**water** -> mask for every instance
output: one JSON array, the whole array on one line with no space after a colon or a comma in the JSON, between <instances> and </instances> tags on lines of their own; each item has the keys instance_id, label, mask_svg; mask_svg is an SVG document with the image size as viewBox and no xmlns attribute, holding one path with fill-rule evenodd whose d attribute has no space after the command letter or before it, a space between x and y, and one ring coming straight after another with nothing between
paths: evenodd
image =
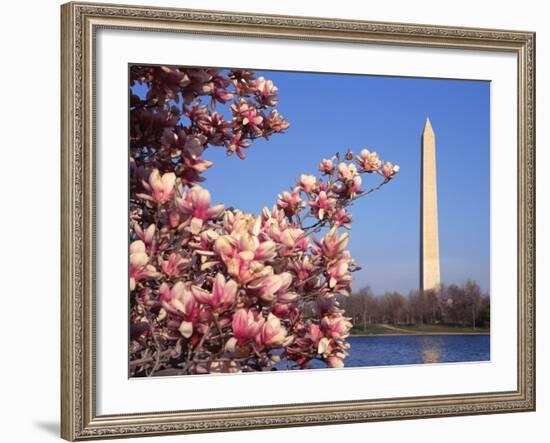
<instances>
[{"instance_id":1,"label":"water","mask_svg":"<svg viewBox=\"0 0 550 443\"><path fill-rule=\"evenodd\" d=\"M490 335L430 335L424 336L408 335L406 336L352 336L348 338L351 348L345 362L346 367L417 364L428 363L459 362L467 362L486 361L490 360Z\"/></svg>"},{"instance_id":2,"label":"water","mask_svg":"<svg viewBox=\"0 0 550 443\"><path fill-rule=\"evenodd\" d=\"M395 336L350 336L347 340L350 344L349 356L345 360L345 367L383 366L388 365L404 365L430 363L461 362L477 362L490 360L490 335L409 335ZM311 365L317 368L327 367L322 363L314 360Z\"/></svg>"}]
</instances>

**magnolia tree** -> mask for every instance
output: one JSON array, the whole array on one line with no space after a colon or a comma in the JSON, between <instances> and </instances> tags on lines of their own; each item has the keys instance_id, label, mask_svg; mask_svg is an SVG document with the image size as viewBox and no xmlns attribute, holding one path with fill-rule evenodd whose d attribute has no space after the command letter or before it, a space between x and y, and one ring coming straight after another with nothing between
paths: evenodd
<instances>
[{"instance_id":1,"label":"magnolia tree","mask_svg":"<svg viewBox=\"0 0 550 443\"><path fill-rule=\"evenodd\" d=\"M251 71L141 66L133 66L131 70L130 153L130 374L136 376L261 371L278 367L290 369L311 367L313 359L321 361L330 367L343 367L349 345L346 341L351 325L335 297L349 295L353 271L358 269L346 248L351 219L348 209L356 200L378 189L392 179L399 168L365 149L355 156L351 151L320 162L318 176L302 174L292 188L281 193L272 209L264 208L258 216L211 202L210 192L199 184L205 180L201 174L213 164L202 156L208 147L220 147L242 159L255 139L283 132L290 126L276 109L277 89L273 83ZM369 190L362 189L362 177L365 173L381 177Z\"/></svg>"}]
</instances>

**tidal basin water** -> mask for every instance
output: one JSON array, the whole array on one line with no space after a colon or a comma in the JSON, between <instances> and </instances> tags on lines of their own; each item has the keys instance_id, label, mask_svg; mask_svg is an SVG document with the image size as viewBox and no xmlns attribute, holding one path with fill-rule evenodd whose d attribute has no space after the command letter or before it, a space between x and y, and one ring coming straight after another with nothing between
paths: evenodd
<instances>
[{"instance_id":1,"label":"tidal basin water","mask_svg":"<svg viewBox=\"0 0 550 443\"><path fill-rule=\"evenodd\" d=\"M347 339L351 346L348 356L345 361L345 367L356 367L434 363L457 362L474 362L490 360L490 335L396 335L394 336L351 336ZM315 367L325 367L322 363L314 362Z\"/></svg>"},{"instance_id":2,"label":"tidal basin water","mask_svg":"<svg viewBox=\"0 0 550 443\"><path fill-rule=\"evenodd\" d=\"M345 359L346 367L351 367L416 364L429 363L490 361L490 335L407 335L405 336L352 336L348 338L351 347L349 351L350 355Z\"/></svg>"}]
</instances>

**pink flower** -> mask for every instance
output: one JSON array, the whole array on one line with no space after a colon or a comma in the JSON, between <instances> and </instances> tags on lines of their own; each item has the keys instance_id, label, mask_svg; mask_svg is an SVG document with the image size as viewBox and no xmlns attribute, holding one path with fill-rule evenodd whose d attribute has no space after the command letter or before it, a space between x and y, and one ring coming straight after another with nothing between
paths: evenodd
<instances>
[{"instance_id":1,"label":"pink flower","mask_svg":"<svg viewBox=\"0 0 550 443\"><path fill-rule=\"evenodd\" d=\"M309 240L307 236L303 230L295 228L288 228L280 233L279 241L284 247L280 249L279 254L282 256L286 256L294 254L300 250L304 251L309 248Z\"/></svg>"},{"instance_id":2,"label":"pink flower","mask_svg":"<svg viewBox=\"0 0 550 443\"><path fill-rule=\"evenodd\" d=\"M275 299L275 295L281 290L286 290L292 281L292 276L288 273L284 273L280 274L272 274L263 276L249 285L249 288L256 291L261 299L265 301L271 301Z\"/></svg>"},{"instance_id":3,"label":"pink flower","mask_svg":"<svg viewBox=\"0 0 550 443\"><path fill-rule=\"evenodd\" d=\"M260 105L265 107L270 106L275 106L278 102L277 97L277 88L271 80L267 80L263 77L259 77L256 81L254 85L256 89L256 97Z\"/></svg>"},{"instance_id":4,"label":"pink flower","mask_svg":"<svg viewBox=\"0 0 550 443\"><path fill-rule=\"evenodd\" d=\"M171 278L178 277L181 275L182 269L185 265L189 263L189 260L185 259L180 255L176 253L171 253L166 261L159 257L159 262L161 269L165 275Z\"/></svg>"},{"instance_id":5,"label":"pink flower","mask_svg":"<svg viewBox=\"0 0 550 443\"><path fill-rule=\"evenodd\" d=\"M192 337L194 329L194 323L198 318L200 314L197 304L190 290L185 286L183 282L177 282L171 289L167 283L163 283L159 289L160 298L162 306L166 311L181 319L178 329L181 334L186 338Z\"/></svg>"},{"instance_id":6,"label":"pink flower","mask_svg":"<svg viewBox=\"0 0 550 443\"><path fill-rule=\"evenodd\" d=\"M339 180L345 181L353 179L357 174L357 170L354 164L350 163L349 165L343 162L338 165L338 174L337 176Z\"/></svg>"},{"instance_id":7,"label":"pink flower","mask_svg":"<svg viewBox=\"0 0 550 443\"><path fill-rule=\"evenodd\" d=\"M257 247L254 252L254 258L257 260L268 261L274 258L276 254L276 244L270 240L266 240Z\"/></svg>"},{"instance_id":8,"label":"pink flower","mask_svg":"<svg viewBox=\"0 0 550 443\"><path fill-rule=\"evenodd\" d=\"M166 173L161 176L158 169L154 169L150 174L148 182L143 182L144 188L151 193L151 195L143 194L139 194L139 196L145 199L154 201L159 204L162 204L170 200L174 194L174 188L176 181L176 175L173 173Z\"/></svg>"},{"instance_id":9,"label":"pink flower","mask_svg":"<svg viewBox=\"0 0 550 443\"><path fill-rule=\"evenodd\" d=\"M208 105L201 106L201 101L197 100L189 107L184 105L184 113L190 120L194 122L199 123L207 119L209 115Z\"/></svg>"},{"instance_id":10,"label":"pink flower","mask_svg":"<svg viewBox=\"0 0 550 443\"><path fill-rule=\"evenodd\" d=\"M312 212L322 221L326 216L330 218L336 206L336 201L333 197L329 197L325 191L321 191L316 197L314 201L309 201L309 204L313 210Z\"/></svg>"},{"instance_id":11,"label":"pink flower","mask_svg":"<svg viewBox=\"0 0 550 443\"><path fill-rule=\"evenodd\" d=\"M212 93L212 97L218 101L224 104L233 99L234 94L228 91L227 88L230 84L229 80L221 76L217 76L214 80L214 85Z\"/></svg>"},{"instance_id":12,"label":"pink flower","mask_svg":"<svg viewBox=\"0 0 550 443\"><path fill-rule=\"evenodd\" d=\"M231 105L231 110L233 114L234 118L236 118L239 123L246 127L254 134L258 136L262 134L262 130L259 127L263 120L263 116L257 113L257 109L244 99L240 98L237 102Z\"/></svg>"},{"instance_id":13,"label":"pink flower","mask_svg":"<svg viewBox=\"0 0 550 443\"><path fill-rule=\"evenodd\" d=\"M145 244L146 246L150 246L153 242L154 237L156 230L156 226L154 223L149 225L147 229L144 231L138 223L134 223L134 230L138 238L142 240Z\"/></svg>"},{"instance_id":14,"label":"pink flower","mask_svg":"<svg viewBox=\"0 0 550 443\"><path fill-rule=\"evenodd\" d=\"M394 165L390 162L386 162L383 166L381 172L383 176L387 179L391 179L393 176L399 172L400 168L398 165Z\"/></svg>"},{"instance_id":15,"label":"pink flower","mask_svg":"<svg viewBox=\"0 0 550 443\"><path fill-rule=\"evenodd\" d=\"M213 162L206 160L200 159L196 159L189 157L184 157L183 159L185 168L191 170L195 173L202 173L207 169L212 166Z\"/></svg>"},{"instance_id":16,"label":"pink flower","mask_svg":"<svg viewBox=\"0 0 550 443\"><path fill-rule=\"evenodd\" d=\"M136 288L136 283L143 279L154 278L158 277L158 273L153 265L149 264L149 257L146 252L146 248L145 243L141 240L133 241L130 246L129 268L130 280L130 290L132 291Z\"/></svg>"},{"instance_id":17,"label":"pink flower","mask_svg":"<svg viewBox=\"0 0 550 443\"><path fill-rule=\"evenodd\" d=\"M296 277L298 281L304 281L308 279L316 268L311 259L310 255L304 255L300 260L294 261L291 265L291 269L296 273Z\"/></svg>"},{"instance_id":18,"label":"pink flower","mask_svg":"<svg viewBox=\"0 0 550 443\"><path fill-rule=\"evenodd\" d=\"M347 212L345 208L340 208L334 215L332 218L337 226L341 226L348 229L351 229L352 216Z\"/></svg>"},{"instance_id":19,"label":"pink flower","mask_svg":"<svg viewBox=\"0 0 550 443\"><path fill-rule=\"evenodd\" d=\"M234 152L236 152L237 156L241 159L247 158L243 150L249 147L251 143L247 139L243 137L243 133L240 131L236 131L231 137L227 145L227 154L230 155Z\"/></svg>"},{"instance_id":20,"label":"pink flower","mask_svg":"<svg viewBox=\"0 0 550 443\"><path fill-rule=\"evenodd\" d=\"M329 175L333 173L334 169L333 161L330 159L323 159L320 163L318 168L320 172L326 175Z\"/></svg>"},{"instance_id":21,"label":"pink flower","mask_svg":"<svg viewBox=\"0 0 550 443\"><path fill-rule=\"evenodd\" d=\"M347 260L341 260L329 266L328 271L329 278L328 282L329 284L329 288L334 289L337 285L350 283L352 279L351 275L348 269L349 267Z\"/></svg>"},{"instance_id":22,"label":"pink flower","mask_svg":"<svg viewBox=\"0 0 550 443\"><path fill-rule=\"evenodd\" d=\"M237 247L237 240L233 237L229 235L224 235L217 238L214 243L214 251L218 254L223 258L229 258L234 255Z\"/></svg>"},{"instance_id":23,"label":"pink flower","mask_svg":"<svg viewBox=\"0 0 550 443\"><path fill-rule=\"evenodd\" d=\"M366 149L363 149L360 154L355 157L356 162L362 172L363 171L369 173L371 173L379 170L382 164L382 163L378 156L377 152L370 152Z\"/></svg>"},{"instance_id":24,"label":"pink flower","mask_svg":"<svg viewBox=\"0 0 550 443\"><path fill-rule=\"evenodd\" d=\"M314 191L316 189L317 185L317 180L315 176L311 175L302 174L299 181L299 184L306 193L310 193Z\"/></svg>"},{"instance_id":25,"label":"pink flower","mask_svg":"<svg viewBox=\"0 0 550 443\"><path fill-rule=\"evenodd\" d=\"M283 116L279 114L277 110L273 109L269 114L264 120L264 124L263 127L264 131L263 135L267 136L273 133L280 133L287 129L290 125L284 118Z\"/></svg>"},{"instance_id":26,"label":"pink flower","mask_svg":"<svg viewBox=\"0 0 550 443\"><path fill-rule=\"evenodd\" d=\"M361 176L357 175L355 176L354 176L352 180L348 182L348 187L347 191L353 198L357 193L361 193L363 192L360 188L362 181Z\"/></svg>"},{"instance_id":27,"label":"pink flower","mask_svg":"<svg viewBox=\"0 0 550 443\"><path fill-rule=\"evenodd\" d=\"M224 235L220 236L215 240L213 248L214 252L220 256L227 268L229 275L235 278L241 285L269 274L271 267L265 265L265 262L270 260L275 257L276 251L276 244L270 240L260 241L257 236L250 233L249 231L255 232L261 225L261 218L257 217L255 222L249 226L248 230L239 235L238 232L245 228L240 222L231 217L226 212L226 219L229 230L234 231L232 235Z\"/></svg>"},{"instance_id":28,"label":"pink flower","mask_svg":"<svg viewBox=\"0 0 550 443\"><path fill-rule=\"evenodd\" d=\"M181 198L177 199L177 202L182 213L191 216L190 231L196 235L202 227L203 222L220 217L225 207L221 204L210 207L211 199L209 191L198 186L194 186Z\"/></svg>"},{"instance_id":29,"label":"pink flower","mask_svg":"<svg viewBox=\"0 0 550 443\"><path fill-rule=\"evenodd\" d=\"M213 286L211 291L206 291L203 289L196 286L193 286L191 290L196 300L200 303L211 306L217 311L222 312L232 306L235 301L238 287L234 280L226 280L222 273L218 273L215 278Z\"/></svg>"},{"instance_id":30,"label":"pink flower","mask_svg":"<svg viewBox=\"0 0 550 443\"><path fill-rule=\"evenodd\" d=\"M215 112L200 123L200 127L208 143L212 145L218 146L222 146L226 141L230 137L228 132L231 125L229 121L224 120L223 116L217 112Z\"/></svg>"},{"instance_id":31,"label":"pink flower","mask_svg":"<svg viewBox=\"0 0 550 443\"><path fill-rule=\"evenodd\" d=\"M271 313L268 316L267 321L262 325L259 339L258 341L262 344L267 347L278 347L282 345L285 341L287 335L287 331L281 324L280 319Z\"/></svg>"},{"instance_id":32,"label":"pink flower","mask_svg":"<svg viewBox=\"0 0 550 443\"><path fill-rule=\"evenodd\" d=\"M159 291L160 299L163 306L166 310L174 314L182 316L184 315L191 316L196 312L196 302L192 292L188 289L183 282L179 281L172 288L165 282L160 286Z\"/></svg>"},{"instance_id":33,"label":"pink flower","mask_svg":"<svg viewBox=\"0 0 550 443\"><path fill-rule=\"evenodd\" d=\"M175 132L169 128L165 128L161 138L161 146L170 151L170 155L174 158L179 157L183 154L193 159L195 159L203 153L207 141L207 137L200 133L194 133L188 134L187 130L179 130ZM202 123L206 125L207 121L198 123L202 126Z\"/></svg>"},{"instance_id":34,"label":"pink flower","mask_svg":"<svg viewBox=\"0 0 550 443\"><path fill-rule=\"evenodd\" d=\"M281 209L283 209L285 213L289 218L301 211L304 206L305 206L305 202L300 198L301 190L299 187L295 187L292 192L285 191L278 195L277 206Z\"/></svg>"},{"instance_id":35,"label":"pink flower","mask_svg":"<svg viewBox=\"0 0 550 443\"><path fill-rule=\"evenodd\" d=\"M236 311L232 320L232 325L233 333L239 345L242 345L255 338L259 333L261 328L265 321L264 318L254 312L254 311L241 308Z\"/></svg>"},{"instance_id":36,"label":"pink flower","mask_svg":"<svg viewBox=\"0 0 550 443\"><path fill-rule=\"evenodd\" d=\"M344 250L349 240L349 234L345 233L338 237L336 227L333 227L325 236L321 241L316 241L317 246L320 247L318 251L324 255L329 258L334 258L340 255Z\"/></svg>"},{"instance_id":37,"label":"pink flower","mask_svg":"<svg viewBox=\"0 0 550 443\"><path fill-rule=\"evenodd\" d=\"M323 336L323 334L320 327L316 324L312 322L309 326L308 330L308 334L314 346L318 346L319 342Z\"/></svg>"},{"instance_id":38,"label":"pink flower","mask_svg":"<svg viewBox=\"0 0 550 443\"><path fill-rule=\"evenodd\" d=\"M331 337L336 340L343 339L349 335L349 331L352 326L348 319L340 315L336 315L328 317L324 317L321 322L322 327L325 331L325 335Z\"/></svg>"}]
</instances>

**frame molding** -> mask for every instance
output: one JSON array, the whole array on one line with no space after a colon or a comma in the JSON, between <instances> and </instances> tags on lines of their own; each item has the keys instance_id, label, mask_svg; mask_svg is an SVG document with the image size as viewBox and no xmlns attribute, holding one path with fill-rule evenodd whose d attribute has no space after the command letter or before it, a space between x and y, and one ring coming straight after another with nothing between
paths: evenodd
<instances>
[{"instance_id":1,"label":"frame molding","mask_svg":"<svg viewBox=\"0 0 550 443\"><path fill-rule=\"evenodd\" d=\"M61 436L70 441L103 438L267 428L526 411L535 411L535 34L530 32L314 18L149 7L83 3L68 3L61 6L61 270ZM517 54L518 62L518 387L516 391L472 394L304 404L97 416L95 405L95 183L94 156L95 150L94 43L95 31L100 28L109 28L161 32L179 32L294 39L505 51Z\"/></svg>"}]
</instances>

